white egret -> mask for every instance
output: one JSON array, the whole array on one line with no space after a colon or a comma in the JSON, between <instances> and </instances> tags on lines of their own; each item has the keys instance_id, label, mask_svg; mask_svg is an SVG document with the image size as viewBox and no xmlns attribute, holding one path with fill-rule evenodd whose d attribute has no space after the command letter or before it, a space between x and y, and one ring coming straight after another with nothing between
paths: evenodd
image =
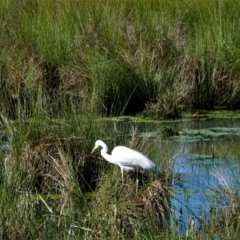
<instances>
[{"instance_id":1,"label":"white egret","mask_svg":"<svg viewBox=\"0 0 240 240\"><path fill-rule=\"evenodd\" d=\"M124 183L124 175L123 171L126 170L126 171L133 170L139 167L145 169L150 169L156 167L155 163L150 160L144 155L141 153L137 151L124 146L118 146L114 148L111 155L106 152L108 152L108 148L106 144L102 141L101 140L97 140L93 149L91 153L93 153L95 149L99 148L97 147L102 147L101 152L102 157L106 160L111 163L119 166L121 170L122 178L122 185L120 191L122 190Z\"/></svg>"}]
</instances>

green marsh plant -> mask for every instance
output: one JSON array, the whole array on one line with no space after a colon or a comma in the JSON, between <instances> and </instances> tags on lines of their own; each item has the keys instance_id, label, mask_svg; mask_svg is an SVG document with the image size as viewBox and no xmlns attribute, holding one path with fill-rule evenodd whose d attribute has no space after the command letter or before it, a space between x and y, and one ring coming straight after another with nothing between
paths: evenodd
<instances>
[{"instance_id":1,"label":"green marsh plant","mask_svg":"<svg viewBox=\"0 0 240 240\"><path fill-rule=\"evenodd\" d=\"M201 0L190 1L186 0L182 3L158 1L129 1L125 2L113 1L100 2L96 1L70 1L62 0L57 2L24 0L21 4L11 0L1 2L1 28L0 43L2 50L0 56L1 66L1 109L12 117L30 116L37 106L42 104L47 113L54 116L67 110L78 113L80 109L85 109L99 115L113 115L134 114L142 112L147 106L151 109L150 113L155 112L158 118L178 118L183 110L198 109L211 109L215 106L224 106L233 107L238 105L239 89L238 77L239 73L238 65L239 59L237 38L239 25L237 21L239 14L237 10L239 4L236 0L226 1L212 1L210 5Z\"/></svg>"},{"instance_id":2,"label":"green marsh plant","mask_svg":"<svg viewBox=\"0 0 240 240\"><path fill-rule=\"evenodd\" d=\"M90 156L91 149L95 140L100 138L109 140L111 131L114 135L114 143L119 142L146 150L144 142L134 138L134 130L131 141L123 139L113 127L110 132L98 118L107 115L141 114L155 118L179 118L183 110L200 109L210 109L216 106L235 107L239 105L239 40L239 4L237 0L207 2L200 0L177 2L133 0L127 1L70 1L66 0L52 1L20 1L7 0L0 2L0 108L1 120L0 129L9 135L12 149L10 156L0 156L2 161L9 157L12 174L3 179L0 188L0 201L1 221L0 234L3 239L80 239L102 239L111 238L160 239L158 235L173 239L168 227L163 228L160 221L162 212L159 204L165 202L167 207L167 195L162 194L162 186L158 179L147 178L148 185L144 185L140 196L133 195L135 185L134 176L129 175L129 184L126 190L126 197L115 198L118 171L107 165L96 156ZM146 221L152 223L146 226Z\"/></svg>"}]
</instances>

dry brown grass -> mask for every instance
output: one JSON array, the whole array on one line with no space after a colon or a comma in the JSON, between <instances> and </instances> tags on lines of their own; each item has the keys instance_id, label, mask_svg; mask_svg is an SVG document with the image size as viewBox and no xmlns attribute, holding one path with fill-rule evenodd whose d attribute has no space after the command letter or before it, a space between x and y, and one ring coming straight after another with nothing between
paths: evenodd
<instances>
[{"instance_id":1,"label":"dry brown grass","mask_svg":"<svg viewBox=\"0 0 240 240\"><path fill-rule=\"evenodd\" d=\"M28 143L21 157L21 163L19 166L21 174L22 181L26 183L31 182L30 186L30 190L40 192L45 192L52 191L58 193L65 185L67 181L69 176L69 172L68 167L62 153L60 140L59 140L54 137L49 136L33 142Z\"/></svg>"}]
</instances>

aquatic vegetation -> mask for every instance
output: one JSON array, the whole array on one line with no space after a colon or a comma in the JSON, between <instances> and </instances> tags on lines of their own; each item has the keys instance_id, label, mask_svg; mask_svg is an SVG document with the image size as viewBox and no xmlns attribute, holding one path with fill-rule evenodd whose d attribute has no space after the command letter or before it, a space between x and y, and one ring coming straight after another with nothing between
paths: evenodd
<instances>
[{"instance_id":1,"label":"aquatic vegetation","mask_svg":"<svg viewBox=\"0 0 240 240\"><path fill-rule=\"evenodd\" d=\"M181 117L184 111L194 109L212 109L216 106L235 108L239 107L239 74L238 65L239 59L237 39L240 31L238 22L239 14L238 8L239 4L236 0L219 2L214 1L208 6L204 0L193 1L188 0L183 4L161 1L137 1L133 0L119 4L115 1L108 1L104 3L97 1L71 1L61 0L56 3L47 1L33 2L26 0L20 4L10 0L0 2L1 24L0 44L2 48L0 56L0 106L4 114L11 118L27 118L39 111L48 116L56 117L67 112L78 114L85 111L100 115L121 115L140 113L144 116L154 118L175 119Z\"/></svg>"},{"instance_id":2,"label":"aquatic vegetation","mask_svg":"<svg viewBox=\"0 0 240 240\"><path fill-rule=\"evenodd\" d=\"M32 239L38 237L46 239L69 238L74 237L103 239L107 236L117 236L121 237L136 236L149 236L158 234L167 220L168 197L169 193L168 185L163 186L163 177L159 172L155 175L138 173L139 181L139 190L137 195L135 185L136 173L125 174L125 185L121 194L118 193L121 181L119 174L119 169L115 169L94 155L90 155L92 145L96 138L95 134L101 137L106 134L104 124L89 118L67 119L59 121L47 119L43 122L36 118L28 122L8 122L9 126L14 131L11 140L13 144L9 164L9 172L1 168L0 200L0 208L2 212L0 234L13 239L23 236ZM126 145L131 147L135 146L145 148L144 139L137 139L133 128L129 136L125 137ZM152 224L151 230L144 224L145 220ZM0 152L0 156L3 163L5 157ZM49 121L55 124L49 125L45 123ZM89 127L96 130L91 133ZM41 124L42 128L36 129ZM112 133L112 127L108 130Z\"/></svg>"},{"instance_id":3,"label":"aquatic vegetation","mask_svg":"<svg viewBox=\"0 0 240 240\"><path fill-rule=\"evenodd\" d=\"M238 141L239 127L229 126L232 120L240 117L239 111L224 112L223 123L220 127L201 127L202 122L213 121L223 111L205 112L214 108L238 108L240 96L239 85L239 33L239 0L220 1L188 0L183 2L155 0L103 1L71 1L65 0L53 1L9 0L0 2L0 110L0 129L9 139L0 141L11 144L1 145L0 160L0 235L2 239L94 239L118 238L127 239L180 239L177 223L168 224L173 210L168 200L172 195L171 183L178 177L189 180L190 174L173 175L174 163L180 152L193 165L209 167L213 164L220 165L228 154L236 154L236 147L226 147L223 142L232 139ZM157 175L139 173L139 194L135 193L135 173L127 174L124 193L120 196L115 193L121 183L116 170L94 155L90 154L93 142L100 137L112 148L120 143L154 155L161 170ZM225 200L224 193L231 200L227 211L213 206L210 210L210 216L199 230L188 231L188 238L206 238L216 237L236 239L239 229L239 193L225 184L223 188L215 189L218 202ZM187 148L174 148L170 150L162 146L169 144L189 144ZM147 129L136 131L137 126L144 121ZM165 120L162 127L156 126L164 119L178 119L174 122ZM198 152L198 145L207 145L203 152ZM221 174L214 172L219 182L223 182ZM195 192L184 190L188 199ZM221 147L221 155L215 150ZM195 111L188 114L184 111ZM113 116L107 119L100 117Z\"/></svg>"},{"instance_id":4,"label":"aquatic vegetation","mask_svg":"<svg viewBox=\"0 0 240 240\"><path fill-rule=\"evenodd\" d=\"M178 136L169 137L173 140L183 142L187 142L206 141L215 140L220 139L225 137L229 137L240 136L240 129L239 127L235 128L231 127L213 127L215 128L201 129L182 129L184 130L180 132Z\"/></svg>"}]
</instances>

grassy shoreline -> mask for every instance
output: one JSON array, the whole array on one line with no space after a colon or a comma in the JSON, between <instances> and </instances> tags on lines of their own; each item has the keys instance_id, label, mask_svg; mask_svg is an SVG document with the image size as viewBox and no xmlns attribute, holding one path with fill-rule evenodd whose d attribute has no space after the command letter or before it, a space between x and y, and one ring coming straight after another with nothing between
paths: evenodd
<instances>
[{"instance_id":1,"label":"grassy shoreline","mask_svg":"<svg viewBox=\"0 0 240 240\"><path fill-rule=\"evenodd\" d=\"M99 118L107 116L140 115L153 119L176 119L182 116L183 111L211 109L224 106L231 109L239 107L240 92L239 46L239 1L235 0L222 1L186 0L182 2L157 0L146 1L140 0L71 1L67 0L51 1L36 1L26 0L19 2L7 0L0 2L0 130L9 136L12 149L11 153L1 154L1 166L0 205L1 219L0 236L4 239L114 239L157 239L161 236L166 239L180 239L169 229L167 216L170 211L169 200L170 189L163 187L168 172L155 176L147 175L139 195L135 195L133 178L130 174L125 196L116 197L118 171L90 154L95 139L107 139L112 146L117 144L119 134L113 126L106 130ZM121 144L139 146L144 152L148 149L145 139L137 140L134 130L129 129L130 140L121 136ZM6 164L7 158L12 160Z\"/></svg>"}]
</instances>

